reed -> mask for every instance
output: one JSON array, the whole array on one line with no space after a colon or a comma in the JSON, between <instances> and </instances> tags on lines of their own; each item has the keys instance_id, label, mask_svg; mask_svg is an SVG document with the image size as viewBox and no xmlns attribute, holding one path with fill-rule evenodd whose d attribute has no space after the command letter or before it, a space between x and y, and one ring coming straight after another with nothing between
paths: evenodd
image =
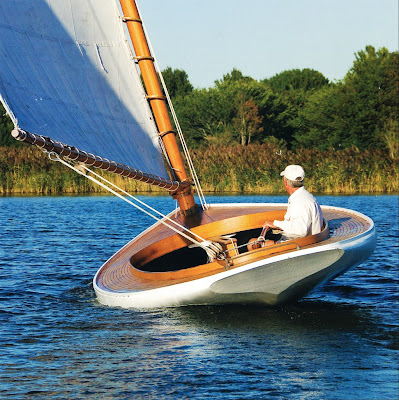
<instances>
[{"instance_id":1,"label":"reed","mask_svg":"<svg viewBox=\"0 0 399 400\"><path fill-rule=\"evenodd\" d=\"M288 164L301 164L307 173L306 186L311 192L330 194L380 193L398 193L399 171L398 164L385 152L378 150L359 151L356 147L337 151L332 150L326 151L300 148L293 151L278 148L278 144L266 143L246 146L237 145L229 146L212 146L192 151L192 157L204 191L216 193L228 192L243 193L284 193L280 173ZM103 189L80 175L58 163L52 162L38 149L30 146L25 146L20 148L0 147L0 194L58 194L103 193ZM133 193L164 192L163 189L102 171L96 171L124 190Z\"/></svg>"},{"instance_id":2,"label":"reed","mask_svg":"<svg viewBox=\"0 0 399 400\"><path fill-rule=\"evenodd\" d=\"M40 150L31 146L25 146L21 148L0 147L0 194L68 194L91 193L103 193L104 189L82 176L59 163L50 161L46 155ZM154 186L149 186L144 183L113 174L97 169L95 169L96 173L104 177L122 189L131 193L144 192L160 192L163 190Z\"/></svg>"},{"instance_id":3,"label":"reed","mask_svg":"<svg viewBox=\"0 0 399 400\"><path fill-rule=\"evenodd\" d=\"M201 172L202 184L205 191L222 192L271 193L280 193L285 192L281 183L280 171L290 164L299 164L303 166L306 172L306 186L311 192L331 194L380 193L391 193L398 192L399 172L398 166L385 151L373 150L360 151L355 147L337 151L333 150L325 151L300 148L295 151L280 150L276 144L254 144L247 146L227 146L211 147L193 152L193 158L197 171Z\"/></svg>"}]
</instances>

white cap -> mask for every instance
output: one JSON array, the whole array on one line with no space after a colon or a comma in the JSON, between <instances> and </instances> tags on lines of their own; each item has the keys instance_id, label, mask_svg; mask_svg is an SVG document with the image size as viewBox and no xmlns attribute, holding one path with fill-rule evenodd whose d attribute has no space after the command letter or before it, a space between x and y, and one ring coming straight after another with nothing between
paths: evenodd
<instances>
[{"instance_id":1,"label":"white cap","mask_svg":"<svg viewBox=\"0 0 399 400\"><path fill-rule=\"evenodd\" d=\"M305 177L305 173L302 167L298 165L290 165L285 168L286 169L279 174L292 181L302 181Z\"/></svg>"}]
</instances>

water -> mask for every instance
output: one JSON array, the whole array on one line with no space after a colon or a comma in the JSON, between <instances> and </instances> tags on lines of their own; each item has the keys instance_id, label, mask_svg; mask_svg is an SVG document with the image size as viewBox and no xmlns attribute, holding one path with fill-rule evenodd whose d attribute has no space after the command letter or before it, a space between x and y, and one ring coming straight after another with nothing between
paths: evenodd
<instances>
[{"instance_id":1,"label":"water","mask_svg":"<svg viewBox=\"0 0 399 400\"><path fill-rule=\"evenodd\" d=\"M360 210L374 219L379 235L376 251L368 261L297 303L277 308L267 308L258 306L188 307L139 311L105 307L96 302L91 282L96 271L107 258L150 223L149 219L114 197L62 197L0 198L0 399L248 399L342 399L377 400L398 399L398 196L319 196L320 203ZM218 196L208 198L208 202L286 202L287 196ZM171 202L156 196L142 198L164 212L170 211Z\"/></svg>"}]
</instances>

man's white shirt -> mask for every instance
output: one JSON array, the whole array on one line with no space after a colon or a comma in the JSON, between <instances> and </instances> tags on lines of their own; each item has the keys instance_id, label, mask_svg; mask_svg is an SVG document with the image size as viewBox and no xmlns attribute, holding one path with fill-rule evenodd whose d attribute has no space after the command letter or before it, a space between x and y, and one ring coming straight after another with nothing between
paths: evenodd
<instances>
[{"instance_id":1,"label":"man's white shirt","mask_svg":"<svg viewBox=\"0 0 399 400\"><path fill-rule=\"evenodd\" d=\"M288 208L283 221L274 220L273 224L282 229L283 240L298 238L316 234L321 232L323 224L323 218L320 206L314 196L307 191L304 187L300 187L288 198Z\"/></svg>"}]
</instances>

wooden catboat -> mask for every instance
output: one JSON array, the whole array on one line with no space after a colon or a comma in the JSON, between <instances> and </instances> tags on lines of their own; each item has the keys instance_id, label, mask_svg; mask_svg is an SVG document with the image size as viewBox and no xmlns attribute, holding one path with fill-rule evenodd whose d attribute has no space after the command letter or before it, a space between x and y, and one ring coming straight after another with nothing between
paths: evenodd
<instances>
[{"instance_id":1,"label":"wooden catboat","mask_svg":"<svg viewBox=\"0 0 399 400\"><path fill-rule=\"evenodd\" d=\"M112 306L144 308L196 304L257 303L275 305L299 298L315 288L363 261L372 253L376 238L374 224L369 218L354 211L324 206L325 227L320 234L249 251L246 243L259 234L265 220L283 219L286 204L206 204L177 119L172 123L170 116L176 117L159 73L148 45L141 18L134 0L84 0L68 3L36 0L34 13L24 1L2 0L0 4L0 32L2 39L0 50L0 99L14 124L13 137L40 147L48 153L51 160L60 162L134 205L129 194L120 191L89 168L94 167L164 188L179 204L179 208L150 227L120 250L101 267L94 279L94 289L100 302ZM194 184L202 206L198 208L194 195ZM184 162L177 140L177 133L185 156Z\"/></svg>"},{"instance_id":2,"label":"wooden catboat","mask_svg":"<svg viewBox=\"0 0 399 400\"><path fill-rule=\"evenodd\" d=\"M327 282L351 268L363 262L374 251L376 236L373 220L359 213L336 207L322 206L325 223L324 230L319 234L251 251L247 251L246 242L260 233L263 222L267 219L282 219L286 206L282 204L215 204L201 214L201 223L193 229L210 239L226 236L220 240L226 253L226 259L207 263L207 255L201 248L189 248L187 241L176 234L172 234L159 222L135 238L107 261L97 273L93 282L95 291L100 302L112 306L147 308L196 304L240 304L257 303L275 305L301 298L311 290ZM173 212L169 217L179 219L179 212Z\"/></svg>"}]
</instances>

